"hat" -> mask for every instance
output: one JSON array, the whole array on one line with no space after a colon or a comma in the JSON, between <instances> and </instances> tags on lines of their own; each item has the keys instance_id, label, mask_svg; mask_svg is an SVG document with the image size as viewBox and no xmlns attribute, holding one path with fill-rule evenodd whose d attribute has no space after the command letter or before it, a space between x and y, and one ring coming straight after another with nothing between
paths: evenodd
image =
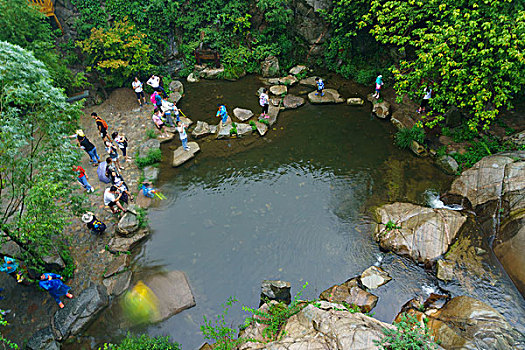
<instances>
[{"instance_id":1,"label":"hat","mask_svg":"<svg viewBox=\"0 0 525 350\"><path fill-rule=\"evenodd\" d=\"M91 212L86 212L86 213L82 215L82 220L84 223L88 223L92 221L93 219L94 214Z\"/></svg>"},{"instance_id":2,"label":"hat","mask_svg":"<svg viewBox=\"0 0 525 350\"><path fill-rule=\"evenodd\" d=\"M382 75L377 76L380 78L382 78Z\"/></svg>"},{"instance_id":3,"label":"hat","mask_svg":"<svg viewBox=\"0 0 525 350\"><path fill-rule=\"evenodd\" d=\"M84 130L79 129L77 131L76 129L76 134L81 137L84 137L85 135L83 131Z\"/></svg>"}]
</instances>

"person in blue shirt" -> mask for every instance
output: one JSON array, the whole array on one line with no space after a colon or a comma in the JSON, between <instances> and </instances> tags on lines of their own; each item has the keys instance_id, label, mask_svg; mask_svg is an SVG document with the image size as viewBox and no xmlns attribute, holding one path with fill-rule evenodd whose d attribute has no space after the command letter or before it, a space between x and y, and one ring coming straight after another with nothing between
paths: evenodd
<instances>
[{"instance_id":1,"label":"person in blue shirt","mask_svg":"<svg viewBox=\"0 0 525 350\"><path fill-rule=\"evenodd\" d=\"M0 271L5 272L10 276L11 276L17 280L17 283L21 283L24 279L20 271L17 271L19 265L15 259L5 256L4 257L4 262L0 267Z\"/></svg>"},{"instance_id":2,"label":"person in blue shirt","mask_svg":"<svg viewBox=\"0 0 525 350\"><path fill-rule=\"evenodd\" d=\"M216 116L221 118L221 121L223 125L227 123L228 118L228 114L225 105L219 104L218 105L219 109L218 110Z\"/></svg>"},{"instance_id":3,"label":"person in blue shirt","mask_svg":"<svg viewBox=\"0 0 525 350\"><path fill-rule=\"evenodd\" d=\"M319 95L324 96L324 92L323 91L324 87L324 83L322 79L318 77L315 78L315 79L317 86L317 91L315 95Z\"/></svg>"},{"instance_id":4,"label":"person in blue shirt","mask_svg":"<svg viewBox=\"0 0 525 350\"><path fill-rule=\"evenodd\" d=\"M64 304L60 299L61 296L65 296L71 299L73 296L70 292L69 294L70 287L62 282L63 277L57 274L51 273L45 273L40 276L39 286L43 289L47 290L49 293L55 300L60 308L64 308Z\"/></svg>"}]
</instances>

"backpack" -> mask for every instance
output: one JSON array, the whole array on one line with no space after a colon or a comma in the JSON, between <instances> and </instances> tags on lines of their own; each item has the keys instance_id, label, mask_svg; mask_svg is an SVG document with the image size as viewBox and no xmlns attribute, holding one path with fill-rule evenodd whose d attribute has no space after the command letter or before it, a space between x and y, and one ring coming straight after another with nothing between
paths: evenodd
<instances>
[{"instance_id":1,"label":"backpack","mask_svg":"<svg viewBox=\"0 0 525 350\"><path fill-rule=\"evenodd\" d=\"M155 105L156 104L156 100L155 96L157 92L154 92L150 97L150 101L153 102L151 103Z\"/></svg>"},{"instance_id":2,"label":"backpack","mask_svg":"<svg viewBox=\"0 0 525 350\"><path fill-rule=\"evenodd\" d=\"M106 121L99 117L97 117L96 121L101 122L105 130L106 129L107 131L108 127L108 123L107 125Z\"/></svg>"}]
</instances>

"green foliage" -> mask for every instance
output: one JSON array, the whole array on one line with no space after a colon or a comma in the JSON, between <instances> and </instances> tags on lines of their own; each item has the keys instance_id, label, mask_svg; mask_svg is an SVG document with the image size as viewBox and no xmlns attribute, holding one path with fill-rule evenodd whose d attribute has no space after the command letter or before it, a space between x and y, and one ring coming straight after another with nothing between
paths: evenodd
<instances>
[{"instance_id":1,"label":"green foliage","mask_svg":"<svg viewBox=\"0 0 525 350\"><path fill-rule=\"evenodd\" d=\"M157 134L155 130L153 129L147 129L146 131L146 135L148 139L155 139L157 138Z\"/></svg>"},{"instance_id":2,"label":"green foliage","mask_svg":"<svg viewBox=\"0 0 525 350\"><path fill-rule=\"evenodd\" d=\"M134 75L141 73L149 72L153 67L150 63L150 56L152 51L149 44L145 43L146 34L142 33L135 28L137 27L125 18L121 21L117 21L111 28L92 28L90 37L77 44L87 56L87 71L95 70L103 77L109 87L120 87Z\"/></svg>"},{"instance_id":3,"label":"green foliage","mask_svg":"<svg viewBox=\"0 0 525 350\"><path fill-rule=\"evenodd\" d=\"M259 122L268 126L269 126L269 123L268 119L264 118L261 118L260 117Z\"/></svg>"},{"instance_id":4,"label":"green foliage","mask_svg":"<svg viewBox=\"0 0 525 350\"><path fill-rule=\"evenodd\" d=\"M455 106L469 113L471 118L466 122L471 130L479 128L487 129L492 120L497 117L501 109L510 107L513 96L521 91L525 85L525 77L521 73L525 67L525 3L508 0L474 2L466 0L431 1L373 0L365 22L372 25L371 32L380 43L395 46L406 55L392 71L395 79L395 88L401 99L404 94L419 101L423 84L430 84L434 85L435 95L430 102L432 119L426 123L431 127L444 119L442 115L450 106Z\"/></svg>"},{"instance_id":5,"label":"green foliage","mask_svg":"<svg viewBox=\"0 0 525 350\"><path fill-rule=\"evenodd\" d=\"M139 157L137 153L136 162L137 167L141 169L147 166L152 165L158 163L162 160L162 153L160 149L150 149L148 152L146 157Z\"/></svg>"},{"instance_id":6,"label":"green foliage","mask_svg":"<svg viewBox=\"0 0 525 350\"><path fill-rule=\"evenodd\" d=\"M74 177L72 167L78 163L80 156L79 152L66 136L73 134L80 112L79 105L72 105L66 102L62 91L52 85L52 81L43 63L35 59L33 54L19 47L0 41L0 95L2 135L0 139L0 229L14 242L22 248L23 259L31 266L42 265L42 257L54 246L56 241L61 241L63 232L70 214L79 208L85 197L76 195L69 189L69 185Z\"/></svg>"},{"instance_id":7,"label":"green foliage","mask_svg":"<svg viewBox=\"0 0 525 350\"><path fill-rule=\"evenodd\" d=\"M385 226L386 233L387 232L397 229L401 229L401 226L399 226L394 222L390 220L389 220Z\"/></svg>"},{"instance_id":8,"label":"green foliage","mask_svg":"<svg viewBox=\"0 0 525 350\"><path fill-rule=\"evenodd\" d=\"M5 350L6 349L19 349L19 346L15 343L7 339L0 334L0 344L2 344ZM8 326L8 322L4 319L3 314L4 316L4 310L0 310L0 327L4 327Z\"/></svg>"},{"instance_id":9,"label":"green foliage","mask_svg":"<svg viewBox=\"0 0 525 350\"><path fill-rule=\"evenodd\" d=\"M256 131L257 129L256 125L254 121L250 121L249 123L250 127L251 125L252 131Z\"/></svg>"},{"instance_id":10,"label":"green foliage","mask_svg":"<svg viewBox=\"0 0 525 350\"><path fill-rule=\"evenodd\" d=\"M421 144L424 142L425 135L424 131L421 127L415 126L410 129L407 128L403 128L398 131L395 136L395 142L397 146L403 149L407 149L411 147L412 141L415 141Z\"/></svg>"},{"instance_id":11,"label":"green foliage","mask_svg":"<svg viewBox=\"0 0 525 350\"><path fill-rule=\"evenodd\" d=\"M136 209L137 215L137 219L139 224L139 228L146 228L148 225L149 219L148 221L147 212L144 208L140 208L140 207Z\"/></svg>"},{"instance_id":12,"label":"green foliage","mask_svg":"<svg viewBox=\"0 0 525 350\"><path fill-rule=\"evenodd\" d=\"M120 342L120 344L115 344L107 343L102 347L98 350L163 350L180 350L180 344L171 342L168 336L164 337L151 337L147 335L143 334L138 336L134 336L128 333L125 339Z\"/></svg>"},{"instance_id":13,"label":"green foliage","mask_svg":"<svg viewBox=\"0 0 525 350\"><path fill-rule=\"evenodd\" d=\"M269 326L263 330L263 334L264 338L269 341L276 340L283 327L291 316L295 315L305 307L308 303L301 302L299 299L302 293L307 286L307 282L303 287L301 291L297 293L290 305L287 305L282 302L274 303L269 303L268 311L260 311L262 310L247 307L243 307L243 310L251 312L253 315L245 320L245 326L246 326L253 322L263 324Z\"/></svg>"},{"instance_id":14,"label":"green foliage","mask_svg":"<svg viewBox=\"0 0 525 350\"><path fill-rule=\"evenodd\" d=\"M214 349L219 350L233 350L240 344L242 344L245 340L241 338L236 338L237 330L227 326L225 319L232 304L239 301L231 296L223 307L223 312L217 316L214 321L209 320L205 315L204 317L204 325L201 325L201 331L203 334L205 339L214 341Z\"/></svg>"},{"instance_id":15,"label":"green foliage","mask_svg":"<svg viewBox=\"0 0 525 350\"><path fill-rule=\"evenodd\" d=\"M63 64L54 46L55 35L51 27L47 18L34 6L27 0L0 0L0 26L2 29L0 32L0 41L6 41L12 44L16 44L29 51L32 51L35 57L44 63L55 86L69 89L72 78L72 74Z\"/></svg>"},{"instance_id":16,"label":"green foliage","mask_svg":"<svg viewBox=\"0 0 525 350\"><path fill-rule=\"evenodd\" d=\"M400 322L394 324L397 329L382 329L385 336L381 341L374 341L375 344L385 350L405 350L409 349L418 350L431 350L439 348L434 341L426 324L426 317L424 320L425 325L422 327L416 317L405 313L402 316Z\"/></svg>"},{"instance_id":17,"label":"green foliage","mask_svg":"<svg viewBox=\"0 0 525 350\"><path fill-rule=\"evenodd\" d=\"M493 154L500 152L508 151L516 149L516 146L510 142L502 142L494 138L484 135L477 141L471 142L471 146L467 148L467 152L464 154L456 153L450 154L458 163L460 167L459 170L460 171L467 169L471 167L480 160L484 157Z\"/></svg>"}]
</instances>

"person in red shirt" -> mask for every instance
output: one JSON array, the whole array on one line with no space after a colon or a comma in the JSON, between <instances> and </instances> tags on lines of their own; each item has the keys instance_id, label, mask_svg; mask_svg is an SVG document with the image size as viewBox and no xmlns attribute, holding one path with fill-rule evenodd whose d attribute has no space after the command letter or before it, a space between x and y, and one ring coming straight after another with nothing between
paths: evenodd
<instances>
[{"instance_id":1,"label":"person in red shirt","mask_svg":"<svg viewBox=\"0 0 525 350\"><path fill-rule=\"evenodd\" d=\"M85 188L87 192L94 192L94 191L93 187L89 184L88 179L88 177L83 168L79 165L80 166L73 167L73 169L77 174L77 179L81 185Z\"/></svg>"}]
</instances>

